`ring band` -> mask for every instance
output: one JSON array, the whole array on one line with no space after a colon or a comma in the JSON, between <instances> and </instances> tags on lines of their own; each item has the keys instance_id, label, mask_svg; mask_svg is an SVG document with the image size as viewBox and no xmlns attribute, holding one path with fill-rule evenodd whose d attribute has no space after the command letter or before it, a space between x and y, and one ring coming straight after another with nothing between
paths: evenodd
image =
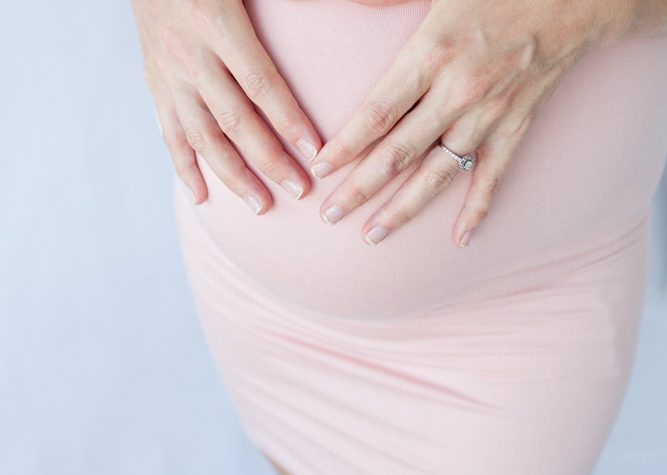
<instances>
[{"instance_id":1,"label":"ring band","mask_svg":"<svg viewBox=\"0 0 667 475\"><path fill-rule=\"evenodd\" d=\"M460 170L465 171L469 171L473 166L475 159L472 154L468 154L464 156L460 156L453 152L449 149L440 141L438 144L439 147L458 162Z\"/></svg>"}]
</instances>

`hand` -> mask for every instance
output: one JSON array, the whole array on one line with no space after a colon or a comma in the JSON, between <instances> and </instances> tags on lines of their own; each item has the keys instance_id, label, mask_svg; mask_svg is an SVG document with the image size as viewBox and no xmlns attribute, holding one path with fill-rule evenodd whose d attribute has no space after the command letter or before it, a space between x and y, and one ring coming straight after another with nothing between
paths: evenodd
<instances>
[{"instance_id":1,"label":"hand","mask_svg":"<svg viewBox=\"0 0 667 475\"><path fill-rule=\"evenodd\" d=\"M272 199L268 189L246 164L233 145L268 178L281 185L297 199L309 192L310 182L307 174L283 148L275 134L254 107L253 103L261 109L277 132L309 159L314 157L322 143L313 126L299 106L256 36L241 0L205 0L184 2L175 0L132 0L144 58L144 74L155 100L156 111L176 172L193 193L196 205L207 199L207 188L196 160L195 153L204 159L226 186L246 201L256 214L263 214L271 207Z\"/></svg>"},{"instance_id":2,"label":"hand","mask_svg":"<svg viewBox=\"0 0 667 475\"><path fill-rule=\"evenodd\" d=\"M334 223L368 200L405 168L417 161L419 165L396 193L366 221L361 230L366 242L373 245L409 220L452 181L459 172L458 163L435 146L441 140L451 150L460 155L476 152L477 157L465 203L453 226L452 241L461 246L466 245L472 233L487 215L492 198L501 184L504 172L513 153L539 108L553 92L560 78L585 52L618 39L631 25L633 13L632 2L621 0L571 2L562 0L433 0L431 9L418 30L400 52L386 74L338 133L326 143L313 162L313 174L324 177L369 150L340 185L325 199L320 210L324 221Z\"/></svg>"}]
</instances>

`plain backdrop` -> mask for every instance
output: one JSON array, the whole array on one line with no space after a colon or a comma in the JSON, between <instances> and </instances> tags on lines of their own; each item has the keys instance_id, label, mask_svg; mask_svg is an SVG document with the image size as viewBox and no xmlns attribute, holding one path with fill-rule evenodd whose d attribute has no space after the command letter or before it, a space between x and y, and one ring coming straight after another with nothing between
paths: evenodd
<instances>
[{"instance_id":1,"label":"plain backdrop","mask_svg":"<svg viewBox=\"0 0 667 475\"><path fill-rule=\"evenodd\" d=\"M125 1L39 0L32 2L4 2L0 22L0 342L0 475L267 475L273 472L260 454L245 438L200 332L180 258L171 206L171 165L153 116L152 100L142 78L142 62L130 6ZM667 472L667 303L665 296L665 270L667 266L667 184L665 179L654 199L651 280L633 375L622 409L595 475L654 475Z\"/></svg>"}]
</instances>

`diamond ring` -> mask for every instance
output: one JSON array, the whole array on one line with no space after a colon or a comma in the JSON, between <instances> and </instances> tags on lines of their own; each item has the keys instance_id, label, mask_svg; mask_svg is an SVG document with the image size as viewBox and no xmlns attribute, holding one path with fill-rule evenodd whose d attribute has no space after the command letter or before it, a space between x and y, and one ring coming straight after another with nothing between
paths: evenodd
<instances>
[{"instance_id":1,"label":"diamond ring","mask_svg":"<svg viewBox=\"0 0 667 475\"><path fill-rule=\"evenodd\" d=\"M455 159L459 165L459 169L463 171L469 171L473 167L474 161L474 157L471 153L464 156L460 156L453 152L449 149L441 142L437 145L451 157Z\"/></svg>"}]
</instances>

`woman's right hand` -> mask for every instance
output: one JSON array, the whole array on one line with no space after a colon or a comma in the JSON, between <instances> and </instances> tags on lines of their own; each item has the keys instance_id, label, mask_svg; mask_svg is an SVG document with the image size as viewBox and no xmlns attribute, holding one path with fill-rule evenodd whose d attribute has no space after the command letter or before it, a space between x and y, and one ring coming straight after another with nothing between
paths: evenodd
<instances>
[{"instance_id":1,"label":"woman's right hand","mask_svg":"<svg viewBox=\"0 0 667 475\"><path fill-rule=\"evenodd\" d=\"M207 187L196 160L196 153L204 160L229 189L244 199L256 214L264 214L272 204L271 193L247 165L230 141L236 146L242 155L270 179L282 186L297 199L306 194L310 187L308 175L284 149L275 134L253 105L262 111L275 130L307 158L312 160L321 146L321 140L310 121L300 107L257 37L241 0L196 0L186 2L175 0L131 0L144 59L144 76L154 98L158 119L177 174L193 193L195 205L207 199Z\"/></svg>"}]
</instances>

